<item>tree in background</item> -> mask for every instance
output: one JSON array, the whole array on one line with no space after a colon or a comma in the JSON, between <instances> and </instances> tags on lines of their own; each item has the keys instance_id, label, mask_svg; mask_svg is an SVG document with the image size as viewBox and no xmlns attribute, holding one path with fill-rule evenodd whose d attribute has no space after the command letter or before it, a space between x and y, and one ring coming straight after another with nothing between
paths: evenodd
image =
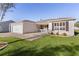
<instances>
[{"instance_id":1,"label":"tree in background","mask_svg":"<svg viewBox=\"0 0 79 59\"><path fill-rule=\"evenodd\" d=\"M4 17L6 12L11 8L14 7L15 9L15 4L13 3L0 3L0 15L1 19L0 20L2 21Z\"/></svg>"}]
</instances>

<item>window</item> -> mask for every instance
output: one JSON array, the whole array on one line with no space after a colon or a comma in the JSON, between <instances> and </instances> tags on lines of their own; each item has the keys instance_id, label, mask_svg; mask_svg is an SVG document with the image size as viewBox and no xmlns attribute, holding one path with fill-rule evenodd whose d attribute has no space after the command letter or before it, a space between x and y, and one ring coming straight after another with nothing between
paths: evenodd
<instances>
[{"instance_id":1,"label":"window","mask_svg":"<svg viewBox=\"0 0 79 59\"><path fill-rule=\"evenodd\" d=\"M43 25L40 25L40 29L43 29Z\"/></svg>"},{"instance_id":2,"label":"window","mask_svg":"<svg viewBox=\"0 0 79 59\"><path fill-rule=\"evenodd\" d=\"M56 27L56 23L54 23L55 25Z\"/></svg>"},{"instance_id":3,"label":"window","mask_svg":"<svg viewBox=\"0 0 79 59\"><path fill-rule=\"evenodd\" d=\"M59 30L59 28L60 27L56 26L55 25L54 30Z\"/></svg>"},{"instance_id":4,"label":"window","mask_svg":"<svg viewBox=\"0 0 79 59\"><path fill-rule=\"evenodd\" d=\"M65 22L63 22L63 26L65 26Z\"/></svg>"},{"instance_id":5,"label":"window","mask_svg":"<svg viewBox=\"0 0 79 59\"><path fill-rule=\"evenodd\" d=\"M63 30L65 30L64 26L62 29Z\"/></svg>"},{"instance_id":6,"label":"window","mask_svg":"<svg viewBox=\"0 0 79 59\"><path fill-rule=\"evenodd\" d=\"M62 30L62 28L59 29Z\"/></svg>"},{"instance_id":7,"label":"window","mask_svg":"<svg viewBox=\"0 0 79 59\"><path fill-rule=\"evenodd\" d=\"M59 30L59 27L57 27L56 30Z\"/></svg>"},{"instance_id":8,"label":"window","mask_svg":"<svg viewBox=\"0 0 79 59\"><path fill-rule=\"evenodd\" d=\"M59 26L59 23L57 23L57 26Z\"/></svg>"},{"instance_id":9,"label":"window","mask_svg":"<svg viewBox=\"0 0 79 59\"><path fill-rule=\"evenodd\" d=\"M60 26L65 26L65 22L60 22Z\"/></svg>"},{"instance_id":10,"label":"window","mask_svg":"<svg viewBox=\"0 0 79 59\"><path fill-rule=\"evenodd\" d=\"M56 22L52 24L53 26L52 30L65 30L65 24L67 23L63 22Z\"/></svg>"},{"instance_id":11,"label":"window","mask_svg":"<svg viewBox=\"0 0 79 59\"><path fill-rule=\"evenodd\" d=\"M60 22L60 26L62 26L62 22Z\"/></svg>"},{"instance_id":12,"label":"window","mask_svg":"<svg viewBox=\"0 0 79 59\"><path fill-rule=\"evenodd\" d=\"M61 25L60 30L65 30L65 28L66 27L62 26Z\"/></svg>"},{"instance_id":13,"label":"window","mask_svg":"<svg viewBox=\"0 0 79 59\"><path fill-rule=\"evenodd\" d=\"M59 26L59 23L55 22L57 23L54 23L54 26Z\"/></svg>"}]
</instances>

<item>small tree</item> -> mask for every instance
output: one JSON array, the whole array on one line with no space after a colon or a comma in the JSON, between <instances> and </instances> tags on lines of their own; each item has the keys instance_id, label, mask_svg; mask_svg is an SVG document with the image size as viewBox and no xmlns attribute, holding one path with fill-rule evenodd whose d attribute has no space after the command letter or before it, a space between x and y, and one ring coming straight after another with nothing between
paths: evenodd
<instances>
[{"instance_id":1,"label":"small tree","mask_svg":"<svg viewBox=\"0 0 79 59\"><path fill-rule=\"evenodd\" d=\"M2 21L5 15L5 14L9 8L10 10L11 7L15 7L15 4L13 3L0 3L0 13L1 19L0 20Z\"/></svg>"}]
</instances>

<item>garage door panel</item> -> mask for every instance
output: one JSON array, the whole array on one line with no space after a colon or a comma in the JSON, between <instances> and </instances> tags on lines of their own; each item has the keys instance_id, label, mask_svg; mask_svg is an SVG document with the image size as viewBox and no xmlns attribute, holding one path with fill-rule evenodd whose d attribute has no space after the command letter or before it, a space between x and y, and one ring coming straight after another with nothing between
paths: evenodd
<instances>
[{"instance_id":1,"label":"garage door panel","mask_svg":"<svg viewBox=\"0 0 79 59\"><path fill-rule=\"evenodd\" d=\"M14 25L13 28L13 32L16 33L22 33L22 25Z\"/></svg>"}]
</instances>

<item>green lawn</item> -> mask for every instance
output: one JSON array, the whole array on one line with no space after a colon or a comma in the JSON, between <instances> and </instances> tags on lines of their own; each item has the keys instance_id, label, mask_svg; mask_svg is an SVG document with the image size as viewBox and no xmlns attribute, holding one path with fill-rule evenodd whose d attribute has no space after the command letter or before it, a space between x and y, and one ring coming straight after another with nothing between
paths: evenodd
<instances>
[{"instance_id":1,"label":"green lawn","mask_svg":"<svg viewBox=\"0 0 79 59\"><path fill-rule=\"evenodd\" d=\"M57 56L62 55L60 56L64 55L68 56L69 55L73 56L71 55L79 55L79 35L77 35L73 37L62 37L54 36L46 35L37 40L32 41L28 41L24 39L14 38L11 37L7 38L0 38L0 42L8 42L9 44L7 47L1 50L0 51L0 55L4 55L5 57L5 55L14 56L26 56L24 55L33 56L34 54L34 56L38 55L39 56L43 55L41 56L52 56L50 55L55 56L53 55Z\"/></svg>"}]
</instances>

